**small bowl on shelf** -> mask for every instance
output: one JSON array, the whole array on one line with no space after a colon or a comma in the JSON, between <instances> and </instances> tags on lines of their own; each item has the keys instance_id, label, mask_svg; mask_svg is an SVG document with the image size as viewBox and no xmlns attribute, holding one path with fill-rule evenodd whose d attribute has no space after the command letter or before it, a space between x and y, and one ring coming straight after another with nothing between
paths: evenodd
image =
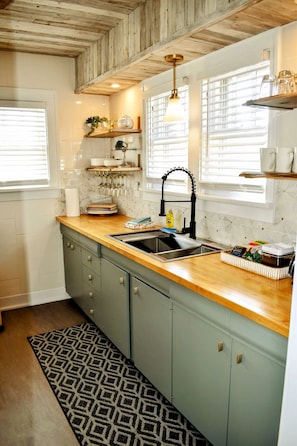
<instances>
[{"instance_id":1,"label":"small bowl on shelf","mask_svg":"<svg viewBox=\"0 0 297 446\"><path fill-rule=\"evenodd\" d=\"M111 158L109 159L105 159L104 162L104 166L109 167L116 167L121 165L122 164L122 160L120 160Z\"/></svg>"}]
</instances>

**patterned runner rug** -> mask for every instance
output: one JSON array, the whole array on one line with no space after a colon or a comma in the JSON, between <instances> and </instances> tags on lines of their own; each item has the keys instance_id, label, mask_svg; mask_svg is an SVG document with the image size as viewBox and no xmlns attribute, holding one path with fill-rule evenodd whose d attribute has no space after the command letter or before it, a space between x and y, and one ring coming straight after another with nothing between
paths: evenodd
<instances>
[{"instance_id":1,"label":"patterned runner rug","mask_svg":"<svg viewBox=\"0 0 297 446\"><path fill-rule=\"evenodd\" d=\"M93 445L124 446L161 446L165 445L188 446L210 446L209 442L180 414L116 348L94 324L89 322L80 325L30 337L28 340L54 393L81 446Z\"/></svg>"}]
</instances>

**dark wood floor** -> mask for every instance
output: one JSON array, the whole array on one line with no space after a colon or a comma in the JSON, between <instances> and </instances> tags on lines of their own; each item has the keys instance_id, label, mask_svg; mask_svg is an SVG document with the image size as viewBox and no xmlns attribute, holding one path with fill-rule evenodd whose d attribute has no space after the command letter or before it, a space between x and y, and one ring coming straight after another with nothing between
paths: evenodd
<instances>
[{"instance_id":1,"label":"dark wood floor","mask_svg":"<svg viewBox=\"0 0 297 446\"><path fill-rule=\"evenodd\" d=\"M85 317L72 301L68 300L59 302L9 311L2 313L4 326L4 331L0 333L0 445L7 446L77 446L78 443L44 375L27 340L29 336L67 327L87 321Z\"/></svg>"}]
</instances>

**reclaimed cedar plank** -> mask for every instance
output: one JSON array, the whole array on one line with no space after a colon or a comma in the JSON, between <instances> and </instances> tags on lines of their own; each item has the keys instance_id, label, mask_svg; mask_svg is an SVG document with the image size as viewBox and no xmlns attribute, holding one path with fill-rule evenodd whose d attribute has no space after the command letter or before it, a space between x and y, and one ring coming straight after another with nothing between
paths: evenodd
<instances>
[{"instance_id":1,"label":"reclaimed cedar plank","mask_svg":"<svg viewBox=\"0 0 297 446\"><path fill-rule=\"evenodd\" d=\"M133 11L134 12L129 15L129 34L128 55L129 59L134 56L140 53L140 32L141 12L141 8L137 8L137 10Z\"/></svg>"},{"instance_id":2,"label":"reclaimed cedar plank","mask_svg":"<svg viewBox=\"0 0 297 446\"><path fill-rule=\"evenodd\" d=\"M270 21L278 26L289 21L286 17L288 7L291 12L290 21L297 18L297 7L287 0L283 0L286 6L284 16L281 8L274 17L269 18L270 13L267 12L267 19L258 20L259 11L265 17L265 10L270 11L267 5L272 4L273 8L277 8L277 2L270 0L259 0L256 4L250 1L241 6L238 1L232 4L237 7L233 12L228 0L215 4L220 5L220 11L214 11L215 0L196 3L195 14L190 26L186 13L184 17L185 25L190 30L188 34L184 34L185 29L180 30L180 34L172 35L168 34L168 19L167 15L168 0L162 0L159 11L160 23L160 39L164 37L163 41L149 48L143 48L148 36L144 26L146 22L145 16L141 15L140 46L140 52L133 55L129 52L127 61L123 61L118 67L112 67L109 73L104 72L98 73L94 82L100 82L105 89L104 83L108 76L110 81L115 76L117 71L130 78L130 70L136 71L135 61L139 57L138 67L144 70L139 77L143 80L153 73L157 74L168 69L162 65L161 60L165 54L173 53L177 50L188 57L185 61L192 60L199 57L207 51L214 51L222 47L236 42L266 30ZM158 71L155 73L155 67L151 67L152 63L150 59L152 51L157 58L159 57ZM223 19L220 14L224 8L228 8L227 16ZM172 16L178 9L174 7L169 11ZM180 8L184 1L179 1L174 4ZM205 12L212 13L211 22ZM196 44L197 49L195 50L195 37L198 37ZM214 38L214 43L209 45L209 41ZM196 29L193 24L193 20L196 20ZM204 46L201 53L200 45ZM205 38L205 45L201 44ZM96 91L100 91L100 88L96 87ZM88 85L89 92L92 86ZM142 10L147 11L143 5ZM187 50L190 43L190 51Z\"/></svg>"}]
</instances>

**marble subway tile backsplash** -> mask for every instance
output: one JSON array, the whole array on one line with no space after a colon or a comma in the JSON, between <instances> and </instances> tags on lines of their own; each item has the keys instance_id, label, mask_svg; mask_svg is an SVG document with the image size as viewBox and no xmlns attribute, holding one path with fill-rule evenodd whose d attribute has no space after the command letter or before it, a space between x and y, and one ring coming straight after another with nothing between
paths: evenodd
<instances>
[{"instance_id":1,"label":"marble subway tile backsplash","mask_svg":"<svg viewBox=\"0 0 297 446\"><path fill-rule=\"evenodd\" d=\"M250 219L237 217L211 212L202 212L196 209L197 236L210 239L217 242L232 246L239 243L246 243L252 240L265 240L271 242L277 242L281 241L295 243L297 222L295 218L297 206L297 181L288 180L276 180L276 199L275 220L273 224ZM165 224L165 217L159 217L160 204L159 200L155 201L144 200L141 190L142 178L142 172L129 175L128 187L117 195L112 196L112 200L118 204L120 213L136 218L144 216L150 216L154 222L161 225ZM71 173L64 173L64 187L78 187L80 196L81 213L85 213L85 207L91 201L95 201L100 196L104 195L100 187L102 180L98 175L84 171L78 171ZM182 218L190 219L190 203L182 208ZM65 214L64 199L62 192L60 204L61 214ZM172 209L175 213L179 207L172 203ZM138 193L134 194L137 189Z\"/></svg>"}]
</instances>

